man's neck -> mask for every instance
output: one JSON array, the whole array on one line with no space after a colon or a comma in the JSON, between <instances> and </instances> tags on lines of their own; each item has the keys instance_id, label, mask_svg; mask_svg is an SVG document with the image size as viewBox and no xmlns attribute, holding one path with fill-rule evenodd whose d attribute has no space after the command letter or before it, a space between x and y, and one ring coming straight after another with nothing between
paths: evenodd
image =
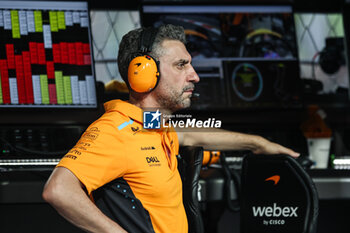
<instances>
[{"instance_id":1,"label":"man's neck","mask_svg":"<svg viewBox=\"0 0 350 233\"><path fill-rule=\"evenodd\" d=\"M167 115L171 115L172 113L172 111L168 109L166 109L160 106L158 102L151 96L146 94L145 96L141 96L143 97L137 99L135 98L131 95L129 95L129 99L128 102L144 110L157 109L159 109L163 114Z\"/></svg>"}]
</instances>

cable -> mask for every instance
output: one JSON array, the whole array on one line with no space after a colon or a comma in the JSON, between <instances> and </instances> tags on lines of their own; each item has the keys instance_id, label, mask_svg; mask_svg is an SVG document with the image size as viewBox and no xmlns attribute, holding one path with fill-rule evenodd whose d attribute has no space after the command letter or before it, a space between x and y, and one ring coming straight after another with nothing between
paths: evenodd
<instances>
[{"instance_id":1,"label":"cable","mask_svg":"<svg viewBox=\"0 0 350 233\"><path fill-rule=\"evenodd\" d=\"M56 151L47 152L36 150L31 149L16 145L12 145L11 143L6 140L2 138L0 138L1 143L2 142L10 148L10 149L19 153L26 153L40 155L52 156L55 155L63 155L65 154L70 150Z\"/></svg>"},{"instance_id":2,"label":"cable","mask_svg":"<svg viewBox=\"0 0 350 233\"><path fill-rule=\"evenodd\" d=\"M318 52L312 57L312 64L311 62L312 66L312 79L316 80L315 71L315 62L316 58L321 54Z\"/></svg>"},{"instance_id":3,"label":"cable","mask_svg":"<svg viewBox=\"0 0 350 233\"><path fill-rule=\"evenodd\" d=\"M224 152L222 152L220 159L225 177L225 181L224 188L225 192L224 193L226 200L227 205L229 210L233 212L238 212L240 209L240 195L241 191L240 184L240 176L238 172L234 169L229 167L226 161L226 157ZM231 186L232 180L237 194L237 203L235 203L231 200L231 196L233 196L233 192L231 188Z\"/></svg>"}]
</instances>

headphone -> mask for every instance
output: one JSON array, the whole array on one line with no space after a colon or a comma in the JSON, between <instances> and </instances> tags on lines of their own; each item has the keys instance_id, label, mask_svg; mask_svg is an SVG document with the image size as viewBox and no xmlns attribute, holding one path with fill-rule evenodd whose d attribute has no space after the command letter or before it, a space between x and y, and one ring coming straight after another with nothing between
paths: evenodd
<instances>
[{"instance_id":1,"label":"headphone","mask_svg":"<svg viewBox=\"0 0 350 233\"><path fill-rule=\"evenodd\" d=\"M344 43L344 39L341 37L328 37L330 38L326 38L326 46L324 47L320 53L319 62L320 65L323 71L329 75L335 74L339 70L341 66L346 64L345 57Z\"/></svg>"},{"instance_id":2,"label":"headphone","mask_svg":"<svg viewBox=\"0 0 350 233\"><path fill-rule=\"evenodd\" d=\"M152 91L157 85L159 81L160 77L159 66L159 62L148 54L150 53L156 36L158 32L157 28L150 27L144 29L141 33L140 43L139 46L139 50L129 64L128 71L128 81L130 86L133 91L140 93L146 93Z\"/></svg>"}]
</instances>

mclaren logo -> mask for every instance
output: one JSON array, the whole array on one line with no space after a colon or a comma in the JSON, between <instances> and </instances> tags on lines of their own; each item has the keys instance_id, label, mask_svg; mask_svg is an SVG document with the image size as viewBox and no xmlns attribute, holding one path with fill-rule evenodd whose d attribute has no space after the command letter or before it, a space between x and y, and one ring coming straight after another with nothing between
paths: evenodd
<instances>
[{"instance_id":1,"label":"mclaren logo","mask_svg":"<svg viewBox=\"0 0 350 233\"><path fill-rule=\"evenodd\" d=\"M138 68L141 64L142 63L135 63L135 64Z\"/></svg>"},{"instance_id":2,"label":"mclaren logo","mask_svg":"<svg viewBox=\"0 0 350 233\"><path fill-rule=\"evenodd\" d=\"M131 129L133 133L133 135L134 135L139 132L140 132L140 131L139 127L131 127Z\"/></svg>"},{"instance_id":3,"label":"mclaren logo","mask_svg":"<svg viewBox=\"0 0 350 233\"><path fill-rule=\"evenodd\" d=\"M273 181L275 186L276 185L277 185L280 179L280 176L279 175L275 175L270 177L264 180L267 181Z\"/></svg>"},{"instance_id":4,"label":"mclaren logo","mask_svg":"<svg viewBox=\"0 0 350 233\"><path fill-rule=\"evenodd\" d=\"M131 127L131 129L134 133L135 132L139 131L139 127L134 128L136 127Z\"/></svg>"}]
</instances>

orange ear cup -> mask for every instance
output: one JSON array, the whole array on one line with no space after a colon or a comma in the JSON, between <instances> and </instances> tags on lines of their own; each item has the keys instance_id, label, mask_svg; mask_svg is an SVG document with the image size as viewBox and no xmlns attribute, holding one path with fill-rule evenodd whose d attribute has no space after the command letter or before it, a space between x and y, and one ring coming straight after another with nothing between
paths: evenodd
<instances>
[{"instance_id":1,"label":"orange ear cup","mask_svg":"<svg viewBox=\"0 0 350 233\"><path fill-rule=\"evenodd\" d=\"M159 73L156 61L151 57L147 55L144 55L136 57L130 62L128 69L128 79L130 86L135 92L142 93L148 92L152 90L157 84L159 76Z\"/></svg>"}]
</instances>

